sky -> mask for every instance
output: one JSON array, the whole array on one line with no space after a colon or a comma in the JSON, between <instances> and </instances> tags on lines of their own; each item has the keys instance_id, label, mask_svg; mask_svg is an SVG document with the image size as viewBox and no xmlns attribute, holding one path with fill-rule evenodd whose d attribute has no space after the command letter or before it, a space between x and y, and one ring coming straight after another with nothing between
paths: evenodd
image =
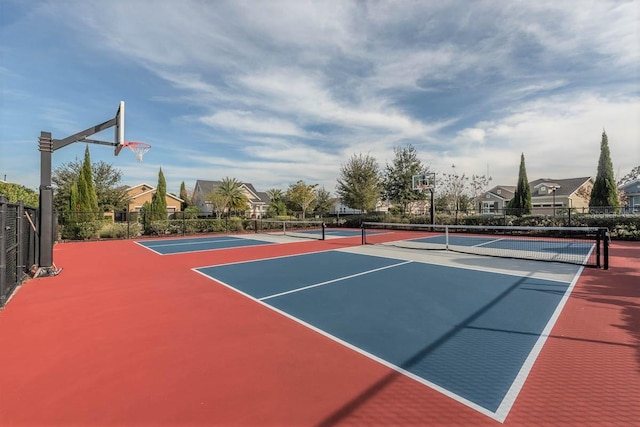
<instances>
[{"instance_id":1,"label":"sky","mask_svg":"<svg viewBox=\"0 0 640 427\"><path fill-rule=\"evenodd\" d=\"M178 193L182 181L191 189L197 180L218 180L229 177L253 184L260 192L273 188L284 189L300 180L334 191L341 167L355 154L373 155L382 170L394 159L394 148L414 146L421 161L433 172L492 176L491 185L516 185L521 152L525 155L528 179L596 176L602 130L607 133L615 175L620 178L640 163L640 1L502 0L483 1L215 0L66 0L44 1L0 0L0 178L37 189L40 181L39 134L46 130L59 140L114 117L120 100L126 101L125 140L146 142L153 146L140 164L128 150L115 157L112 147L89 144L92 162L104 161L122 172L122 185L156 184L161 167L170 193ZM86 144L78 142L53 152L53 168L83 157ZM113 142L113 128L91 137Z\"/></svg>"}]
</instances>

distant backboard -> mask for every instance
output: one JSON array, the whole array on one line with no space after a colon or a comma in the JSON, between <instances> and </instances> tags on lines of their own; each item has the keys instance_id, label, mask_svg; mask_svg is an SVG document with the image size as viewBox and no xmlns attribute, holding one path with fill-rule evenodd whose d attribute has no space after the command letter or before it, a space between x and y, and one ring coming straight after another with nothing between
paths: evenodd
<instances>
[{"instance_id":1,"label":"distant backboard","mask_svg":"<svg viewBox=\"0 0 640 427\"><path fill-rule=\"evenodd\" d=\"M120 101L116 116L115 134L114 141L117 144L115 148L115 155L117 156L124 147L124 129L125 107L125 101Z\"/></svg>"},{"instance_id":2,"label":"distant backboard","mask_svg":"<svg viewBox=\"0 0 640 427\"><path fill-rule=\"evenodd\" d=\"M434 181L435 175L432 173L428 173L424 174L412 175L412 186L413 190L417 191L432 190L436 186Z\"/></svg>"}]
</instances>

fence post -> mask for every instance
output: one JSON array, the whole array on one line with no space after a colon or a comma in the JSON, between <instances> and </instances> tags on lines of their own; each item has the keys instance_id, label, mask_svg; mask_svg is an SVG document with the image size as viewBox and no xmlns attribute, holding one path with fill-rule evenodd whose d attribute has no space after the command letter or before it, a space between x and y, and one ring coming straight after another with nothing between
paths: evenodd
<instances>
[{"instance_id":1,"label":"fence post","mask_svg":"<svg viewBox=\"0 0 640 427\"><path fill-rule=\"evenodd\" d=\"M25 214L23 201L19 201L17 208L16 227L17 249L16 255L18 262L17 267L23 274L28 271L29 266L24 265L25 260L23 250L24 252L24 214ZM19 278L22 279L23 275Z\"/></svg>"},{"instance_id":2,"label":"fence post","mask_svg":"<svg viewBox=\"0 0 640 427\"><path fill-rule=\"evenodd\" d=\"M7 211L7 198L0 194L0 307L3 306L6 301L7 297L5 294L7 289L6 278L7 253L6 252L6 240L5 233L6 235Z\"/></svg>"},{"instance_id":3,"label":"fence post","mask_svg":"<svg viewBox=\"0 0 640 427\"><path fill-rule=\"evenodd\" d=\"M609 252L610 234L609 229L605 229L603 239L603 268L606 270L610 269L609 268Z\"/></svg>"}]
</instances>

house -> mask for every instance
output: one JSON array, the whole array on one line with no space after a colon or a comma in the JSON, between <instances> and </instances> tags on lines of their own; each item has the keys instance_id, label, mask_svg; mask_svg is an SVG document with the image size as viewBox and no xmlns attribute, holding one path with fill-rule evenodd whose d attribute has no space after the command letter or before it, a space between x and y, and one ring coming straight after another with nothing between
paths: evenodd
<instances>
[{"instance_id":1,"label":"house","mask_svg":"<svg viewBox=\"0 0 640 427\"><path fill-rule=\"evenodd\" d=\"M516 187L512 186L498 185L489 190L481 196L476 207L479 213L485 214L498 213L503 213L507 206L507 203L513 198Z\"/></svg>"},{"instance_id":2,"label":"house","mask_svg":"<svg viewBox=\"0 0 640 427\"><path fill-rule=\"evenodd\" d=\"M270 203L270 199L267 193L257 191L251 183L241 183L240 189L247 198L249 203L246 212L246 217L257 218L261 218L266 215ZM194 189L193 198L193 202L200 210L203 214L210 215L215 215L212 205L208 200L211 194L221 185L221 181L217 181L197 180Z\"/></svg>"},{"instance_id":3,"label":"house","mask_svg":"<svg viewBox=\"0 0 640 427\"><path fill-rule=\"evenodd\" d=\"M554 215L557 209L572 208L581 212L588 208L591 190L593 186L593 181L591 177L579 177L577 178L562 179L542 178L529 182L531 194L533 214ZM492 214L503 214L508 203L513 197L516 190L515 186L498 185L482 195L477 206L481 213Z\"/></svg>"},{"instance_id":4,"label":"house","mask_svg":"<svg viewBox=\"0 0 640 427\"><path fill-rule=\"evenodd\" d=\"M625 200L624 207L624 213L640 213L640 178L639 178L620 185L618 189L623 192Z\"/></svg>"},{"instance_id":5,"label":"house","mask_svg":"<svg viewBox=\"0 0 640 427\"><path fill-rule=\"evenodd\" d=\"M349 207L341 203L338 198L332 200L333 202L331 210L329 212L330 215L354 215L361 214L362 210Z\"/></svg>"},{"instance_id":6,"label":"house","mask_svg":"<svg viewBox=\"0 0 640 427\"><path fill-rule=\"evenodd\" d=\"M593 186L593 181L591 177L578 177L580 178L558 179L554 179L546 178L533 181L529 183L531 190L533 214L555 214L556 209L569 208L573 208L581 212L588 209L591 191Z\"/></svg>"},{"instance_id":7,"label":"house","mask_svg":"<svg viewBox=\"0 0 640 427\"><path fill-rule=\"evenodd\" d=\"M128 212L139 212L144 204L146 202L151 203L153 195L156 193L156 188L144 183L132 187L128 187L126 191L129 197ZM176 196L171 194L166 194L167 213L170 215L181 211L183 200Z\"/></svg>"}]
</instances>

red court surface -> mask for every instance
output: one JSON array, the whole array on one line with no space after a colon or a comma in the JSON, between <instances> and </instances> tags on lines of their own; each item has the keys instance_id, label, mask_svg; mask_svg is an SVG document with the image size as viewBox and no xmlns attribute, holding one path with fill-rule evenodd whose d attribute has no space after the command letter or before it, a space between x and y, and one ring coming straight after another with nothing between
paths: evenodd
<instances>
[{"instance_id":1,"label":"red court surface","mask_svg":"<svg viewBox=\"0 0 640 427\"><path fill-rule=\"evenodd\" d=\"M279 426L354 425L497 425L501 424L443 395L349 349L190 270L194 267L358 245L360 237L160 256L130 241L114 241L56 244L54 251L55 264L65 269L59 276L30 280L23 285L0 314L0 426L60 425L97 426L218 425ZM611 270L585 269L503 425L510 426L545 425L640 425L640 243L612 242Z\"/></svg>"}]
</instances>

